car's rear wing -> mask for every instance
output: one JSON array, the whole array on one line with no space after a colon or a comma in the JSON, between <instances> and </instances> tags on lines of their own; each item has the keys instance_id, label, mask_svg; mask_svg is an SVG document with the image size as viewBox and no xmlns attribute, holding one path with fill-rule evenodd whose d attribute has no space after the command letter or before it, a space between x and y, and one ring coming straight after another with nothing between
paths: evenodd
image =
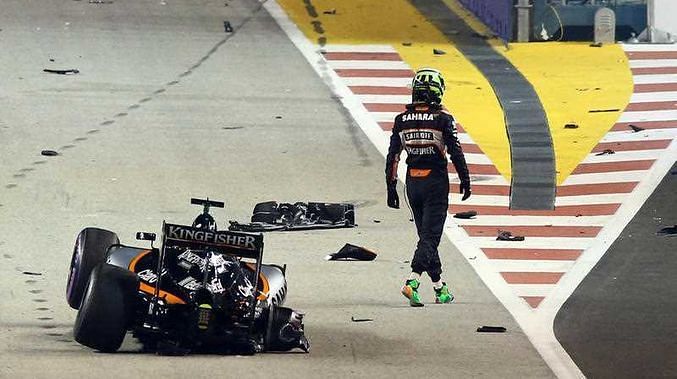
<instances>
[{"instance_id":1,"label":"car's rear wing","mask_svg":"<svg viewBox=\"0 0 677 379\"><path fill-rule=\"evenodd\" d=\"M163 249L167 246L172 247L181 247L197 249L203 249L208 248L220 253L258 260L261 260L263 248L263 236L259 233L253 233L230 231L211 231L182 225L170 224L165 224L163 230Z\"/></svg>"}]
</instances>

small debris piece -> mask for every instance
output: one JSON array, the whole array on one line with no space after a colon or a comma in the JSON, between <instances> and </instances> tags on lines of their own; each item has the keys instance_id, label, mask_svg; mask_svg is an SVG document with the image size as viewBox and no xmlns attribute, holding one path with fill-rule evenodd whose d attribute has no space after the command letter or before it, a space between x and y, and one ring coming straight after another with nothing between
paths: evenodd
<instances>
[{"instance_id":1,"label":"small debris piece","mask_svg":"<svg viewBox=\"0 0 677 379\"><path fill-rule=\"evenodd\" d=\"M114 2L111 0L89 0L89 3L92 4L111 4Z\"/></svg>"},{"instance_id":2,"label":"small debris piece","mask_svg":"<svg viewBox=\"0 0 677 379\"><path fill-rule=\"evenodd\" d=\"M57 70L53 69L43 69L44 72L56 74L67 75L74 74L78 74L80 70L74 69Z\"/></svg>"},{"instance_id":3,"label":"small debris piece","mask_svg":"<svg viewBox=\"0 0 677 379\"><path fill-rule=\"evenodd\" d=\"M523 236L513 236L511 232L507 231L500 231L499 229L499 233L496 239L496 240L505 241L524 241L525 237Z\"/></svg>"},{"instance_id":4,"label":"small debris piece","mask_svg":"<svg viewBox=\"0 0 677 379\"><path fill-rule=\"evenodd\" d=\"M480 326L482 327L478 327L476 331L478 332L487 333L502 333L506 332L507 328L500 326Z\"/></svg>"},{"instance_id":5,"label":"small debris piece","mask_svg":"<svg viewBox=\"0 0 677 379\"><path fill-rule=\"evenodd\" d=\"M58 152L57 152L53 150L42 150L41 153L41 155L46 156L57 156L59 155Z\"/></svg>"},{"instance_id":6,"label":"small debris piece","mask_svg":"<svg viewBox=\"0 0 677 379\"><path fill-rule=\"evenodd\" d=\"M351 321L354 322L370 322L374 320L370 318L356 318L353 316L351 316Z\"/></svg>"},{"instance_id":7,"label":"small debris piece","mask_svg":"<svg viewBox=\"0 0 677 379\"><path fill-rule=\"evenodd\" d=\"M368 261L372 261L378 256L374 252L362 247L350 244L346 244L336 253L330 254L325 257L326 260L351 260Z\"/></svg>"},{"instance_id":8,"label":"small debris piece","mask_svg":"<svg viewBox=\"0 0 677 379\"><path fill-rule=\"evenodd\" d=\"M235 130L242 129L245 127L239 126L232 126L230 127L222 127L222 130Z\"/></svg>"},{"instance_id":9,"label":"small debris piece","mask_svg":"<svg viewBox=\"0 0 677 379\"><path fill-rule=\"evenodd\" d=\"M280 115L274 117L277 119L282 119L282 116L278 116Z\"/></svg>"},{"instance_id":10,"label":"small debris piece","mask_svg":"<svg viewBox=\"0 0 677 379\"><path fill-rule=\"evenodd\" d=\"M672 236L677 235L677 225L673 225L675 226L665 227L656 232L656 235L661 236Z\"/></svg>"},{"instance_id":11,"label":"small debris piece","mask_svg":"<svg viewBox=\"0 0 677 379\"><path fill-rule=\"evenodd\" d=\"M588 46L592 47L601 47L604 45L601 42L599 43L593 43Z\"/></svg>"},{"instance_id":12,"label":"small debris piece","mask_svg":"<svg viewBox=\"0 0 677 379\"><path fill-rule=\"evenodd\" d=\"M336 10L334 7L333 9L324 11L323 13L329 15L334 15L336 14Z\"/></svg>"},{"instance_id":13,"label":"small debris piece","mask_svg":"<svg viewBox=\"0 0 677 379\"><path fill-rule=\"evenodd\" d=\"M435 55L442 55L446 54L446 52L440 49L433 49L434 56Z\"/></svg>"},{"instance_id":14,"label":"small debris piece","mask_svg":"<svg viewBox=\"0 0 677 379\"><path fill-rule=\"evenodd\" d=\"M589 113L602 113L617 112L621 110L619 109L600 109L598 110L590 110Z\"/></svg>"},{"instance_id":15,"label":"small debris piece","mask_svg":"<svg viewBox=\"0 0 677 379\"><path fill-rule=\"evenodd\" d=\"M412 43L410 42L402 42L402 45L405 46L412 46Z\"/></svg>"},{"instance_id":16,"label":"small debris piece","mask_svg":"<svg viewBox=\"0 0 677 379\"><path fill-rule=\"evenodd\" d=\"M564 128L567 129L576 129L580 127L576 124L572 123L567 123L569 124L565 124Z\"/></svg>"},{"instance_id":17,"label":"small debris piece","mask_svg":"<svg viewBox=\"0 0 677 379\"><path fill-rule=\"evenodd\" d=\"M471 210L469 211L461 212L454 214L453 218L466 219L471 219L478 215L477 211Z\"/></svg>"},{"instance_id":18,"label":"small debris piece","mask_svg":"<svg viewBox=\"0 0 677 379\"><path fill-rule=\"evenodd\" d=\"M27 271L23 271L21 272L25 275L37 276L41 276L42 274L43 273L35 272Z\"/></svg>"},{"instance_id":19,"label":"small debris piece","mask_svg":"<svg viewBox=\"0 0 677 379\"><path fill-rule=\"evenodd\" d=\"M645 129L632 124L627 125L633 130L634 133L639 132L645 130Z\"/></svg>"},{"instance_id":20,"label":"small debris piece","mask_svg":"<svg viewBox=\"0 0 677 379\"><path fill-rule=\"evenodd\" d=\"M50 58L49 60L50 62L54 62L56 61L52 58Z\"/></svg>"},{"instance_id":21,"label":"small debris piece","mask_svg":"<svg viewBox=\"0 0 677 379\"><path fill-rule=\"evenodd\" d=\"M381 223L381 220L374 219L373 222L376 223Z\"/></svg>"},{"instance_id":22,"label":"small debris piece","mask_svg":"<svg viewBox=\"0 0 677 379\"><path fill-rule=\"evenodd\" d=\"M233 29L229 21L225 21L223 22L224 30L227 33L232 33L233 31Z\"/></svg>"},{"instance_id":23,"label":"small debris piece","mask_svg":"<svg viewBox=\"0 0 677 379\"><path fill-rule=\"evenodd\" d=\"M607 155L615 154L615 151L611 149L606 149L594 155L598 156Z\"/></svg>"}]
</instances>

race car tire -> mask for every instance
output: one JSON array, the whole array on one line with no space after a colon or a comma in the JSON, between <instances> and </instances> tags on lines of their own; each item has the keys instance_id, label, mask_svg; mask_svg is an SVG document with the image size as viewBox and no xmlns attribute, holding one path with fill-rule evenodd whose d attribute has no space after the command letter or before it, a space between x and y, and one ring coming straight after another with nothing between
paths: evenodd
<instances>
[{"instance_id":1,"label":"race car tire","mask_svg":"<svg viewBox=\"0 0 677 379\"><path fill-rule=\"evenodd\" d=\"M251 222L257 222L270 224L274 224L279 217L279 213L269 213L259 212L261 213L256 213L252 215L251 220Z\"/></svg>"},{"instance_id":2,"label":"race car tire","mask_svg":"<svg viewBox=\"0 0 677 379\"><path fill-rule=\"evenodd\" d=\"M252 213L254 214L259 213L267 213L276 212L278 206L277 202L273 201L267 201L269 202L264 202L256 204L254 208Z\"/></svg>"},{"instance_id":3,"label":"race car tire","mask_svg":"<svg viewBox=\"0 0 677 379\"><path fill-rule=\"evenodd\" d=\"M82 303L77 315L74 326L74 339L79 343L102 352L114 352L118 350L124 339L127 330L133 321L135 302L139 285L138 277L134 273L119 267L108 264L102 263L93 270L88 281Z\"/></svg>"},{"instance_id":4,"label":"race car tire","mask_svg":"<svg viewBox=\"0 0 677 379\"><path fill-rule=\"evenodd\" d=\"M96 266L105 261L107 251L111 245L119 244L119 238L115 233L107 230L96 228L85 228L78 234L72 256L66 290L67 302L74 309L79 309L85 288L91 272Z\"/></svg>"}]
</instances>

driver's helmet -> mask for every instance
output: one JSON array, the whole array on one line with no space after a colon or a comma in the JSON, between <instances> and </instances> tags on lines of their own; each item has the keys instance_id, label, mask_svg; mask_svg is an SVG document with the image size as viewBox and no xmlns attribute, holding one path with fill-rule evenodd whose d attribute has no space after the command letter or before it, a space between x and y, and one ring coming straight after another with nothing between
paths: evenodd
<instances>
[{"instance_id":1,"label":"driver's helmet","mask_svg":"<svg viewBox=\"0 0 677 379\"><path fill-rule=\"evenodd\" d=\"M412 82L412 102L422 102L440 104L445 91L445 81L440 71L432 68L422 68L417 71Z\"/></svg>"},{"instance_id":2,"label":"driver's helmet","mask_svg":"<svg viewBox=\"0 0 677 379\"><path fill-rule=\"evenodd\" d=\"M214 219L210 214L206 213L201 213L203 214L198 215L193 222L192 227L212 231L216 231L217 227L216 228L216 223Z\"/></svg>"}]
</instances>

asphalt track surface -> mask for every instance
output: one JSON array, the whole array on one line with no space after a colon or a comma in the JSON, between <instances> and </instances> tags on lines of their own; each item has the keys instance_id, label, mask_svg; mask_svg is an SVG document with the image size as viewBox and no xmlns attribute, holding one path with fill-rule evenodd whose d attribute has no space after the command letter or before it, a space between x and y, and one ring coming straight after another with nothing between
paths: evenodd
<instances>
[{"instance_id":1,"label":"asphalt track surface","mask_svg":"<svg viewBox=\"0 0 677 379\"><path fill-rule=\"evenodd\" d=\"M0 65L2 72L0 123L0 363L0 377L197 377L276 377L289 375L335 377L549 377L553 375L513 320L447 239L440 247L447 277L458 299L455 305L411 309L398 293L416 237L405 210L393 211L385 207L382 158L258 2L239 1L143 2L116 0L95 5L84 1L43 1L3 0L0 16ZM266 235L266 261L288 264L289 294L286 304L307 312L306 329L313 346L311 354L263 354L251 357L192 356L181 358L139 354L137 345L129 338L119 354L100 354L73 343L71 330L75 314L65 303L65 281L74 238L81 228L92 225L112 229L129 245L137 230L159 231L162 220L188 223L198 210L189 204L189 197L206 196L226 202L227 208L214 213L222 226L226 219L246 220L255 202L270 200L350 201L357 204L358 229ZM323 256L339 249L346 242L367 246L380 253L376 262L342 263L322 261ZM504 334L476 334L478 325L504 325L509 330ZM80 69L77 75L64 76L41 72L45 69ZM432 302L430 284L423 282L424 301ZM351 323L350 316L374 318L373 322ZM236 33L224 33L223 20L229 20ZM59 156L41 156L43 149L57 150Z\"/></svg>"},{"instance_id":2,"label":"asphalt track surface","mask_svg":"<svg viewBox=\"0 0 677 379\"><path fill-rule=\"evenodd\" d=\"M667 174L651 196L598 263L563 306L558 314L554 324L556 336L586 376L592 378L677 377L677 319L673 316L677 307L677 288L674 284L677 261L677 236L656 235L657 231L674 225L677 221L677 163Z\"/></svg>"}]
</instances>

